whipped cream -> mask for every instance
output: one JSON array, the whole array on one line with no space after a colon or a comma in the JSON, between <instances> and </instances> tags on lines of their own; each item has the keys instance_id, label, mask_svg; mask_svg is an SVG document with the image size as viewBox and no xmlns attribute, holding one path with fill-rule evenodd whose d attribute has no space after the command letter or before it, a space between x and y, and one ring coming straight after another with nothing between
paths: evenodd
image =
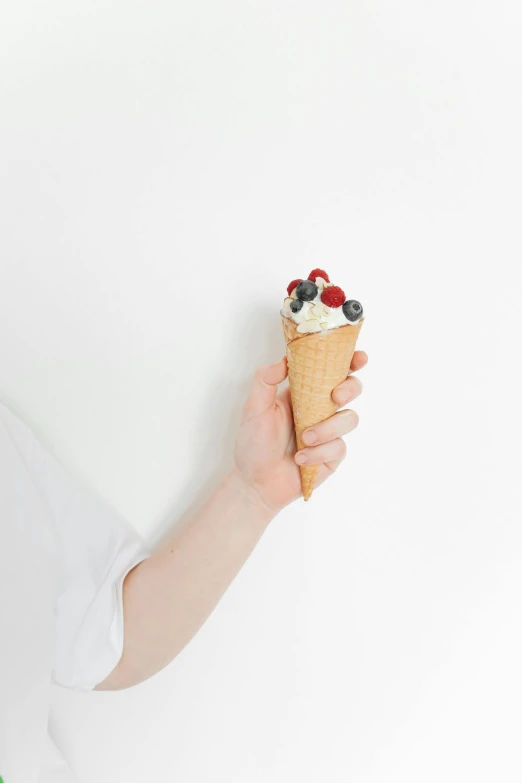
<instances>
[{"instance_id":1,"label":"whipped cream","mask_svg":"<svg viewBox=\"0 0 522 783\"><path fill-rule=\"evenodd\" d=\"M296 288L294 288L291 295L285 298L282 310L282 315L289 318L298 324L297 329L298 333L311 333L325 331L330 329L348 325L354 325L359 322L361 318L356 321L350 321L345 317L342 306L332 308L324 304L321 300L322 291L333 284L326 281L322 277L317 277L315 283L318 289L317 297L310 301L305 301L298 312L293 312L290 307L291 302L297 299Z\"/></svg>"}]
</instances>

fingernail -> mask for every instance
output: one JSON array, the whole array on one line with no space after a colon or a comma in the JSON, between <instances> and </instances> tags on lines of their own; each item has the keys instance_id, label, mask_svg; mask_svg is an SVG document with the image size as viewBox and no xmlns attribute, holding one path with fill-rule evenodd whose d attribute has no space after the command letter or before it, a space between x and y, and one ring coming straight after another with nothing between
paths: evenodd
<instances>
[{"instance_id":1,"label":"fingernail","mask_svg":"<svg viewBox=\"0 0 522 783\"><path fill-rule=\"evenodd\" d=\"M301 453L296 454L295 459L296 463L301 465L305 463L307 458L305 454L301 452Z\"/></svg>"},{"instance_id":2,"label":"fingernail","mask_svg":"<svg viewBox=\"0 0 522 783\"><path fill-rule=\"evenodd\" d=\"M304 433L303 434L303 438L304 442L308 444L312 444L316 442L317 438L316 432L312 431L308 431Z\"/></svg>"}]
</instances>

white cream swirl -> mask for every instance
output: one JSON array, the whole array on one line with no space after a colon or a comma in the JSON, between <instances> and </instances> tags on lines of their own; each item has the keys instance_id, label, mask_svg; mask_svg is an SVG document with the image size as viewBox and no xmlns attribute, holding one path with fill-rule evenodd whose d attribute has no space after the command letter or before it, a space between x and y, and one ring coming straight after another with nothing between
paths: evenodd
<instances>
[{"instance_id":1,"label":"white cream swirl","mask_svg":"<svg viewBox=\"0 0 522 783\"><path fill-rule=\"evenodd\" d=\"M303 302L302 308L298 312L293 312L290 307L290 304L297 299L295 287L290 297L285 298L282 310L283 315L291 319L297 324L297 331L301 333L311 333L325 331L350 324L358 323L360 318L355 321L350 321L345 317L342 306L335 308L328 307L321 300L321 294L323 289L333 285L319 277L315 280L318 288L318 294L313 300Z\"/></svg>"}]
</instances>

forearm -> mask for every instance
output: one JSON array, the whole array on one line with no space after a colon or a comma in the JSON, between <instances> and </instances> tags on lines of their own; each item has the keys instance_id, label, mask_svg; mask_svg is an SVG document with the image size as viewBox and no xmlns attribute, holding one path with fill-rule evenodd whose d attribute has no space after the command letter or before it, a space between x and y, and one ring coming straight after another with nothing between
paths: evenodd
<instances>
[{"instance_id":1,"label":"forearm","mask_svg":"<svg viewBox=\"0 0 522 783\"><path fill-rule=\"evenodd\" d=\"M271 514L257 497L246 486L236 471L232 471L220 484L206 503L187 524L149 558L142 562L127 575L123 587L124 621L124 650L119 664L98 689L118 689L128 687L146 679L167 665L190 640L208 617L254 548L271 520Z\"/></svg>"}]
</instances>

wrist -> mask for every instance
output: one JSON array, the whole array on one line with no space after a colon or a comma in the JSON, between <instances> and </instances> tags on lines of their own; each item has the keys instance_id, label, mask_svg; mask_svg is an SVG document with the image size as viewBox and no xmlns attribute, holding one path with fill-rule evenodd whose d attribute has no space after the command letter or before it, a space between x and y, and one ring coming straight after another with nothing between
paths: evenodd
<instances>
[{"instance_id":1,"label":"wrist","mask_svg":"<svg viewBox=\"0 0 522 783\"><path fill-rule=\"evenodd\" d=\"M268 525L273 518L277 515L278 510L272 508L266 504L257 488L248 482L237 467L234 467L228 475L225 481L229 483L234 492L239 496L248 508L248 513L254 515L255 519L263 524Z\"/></svg>"}]
</instances>

